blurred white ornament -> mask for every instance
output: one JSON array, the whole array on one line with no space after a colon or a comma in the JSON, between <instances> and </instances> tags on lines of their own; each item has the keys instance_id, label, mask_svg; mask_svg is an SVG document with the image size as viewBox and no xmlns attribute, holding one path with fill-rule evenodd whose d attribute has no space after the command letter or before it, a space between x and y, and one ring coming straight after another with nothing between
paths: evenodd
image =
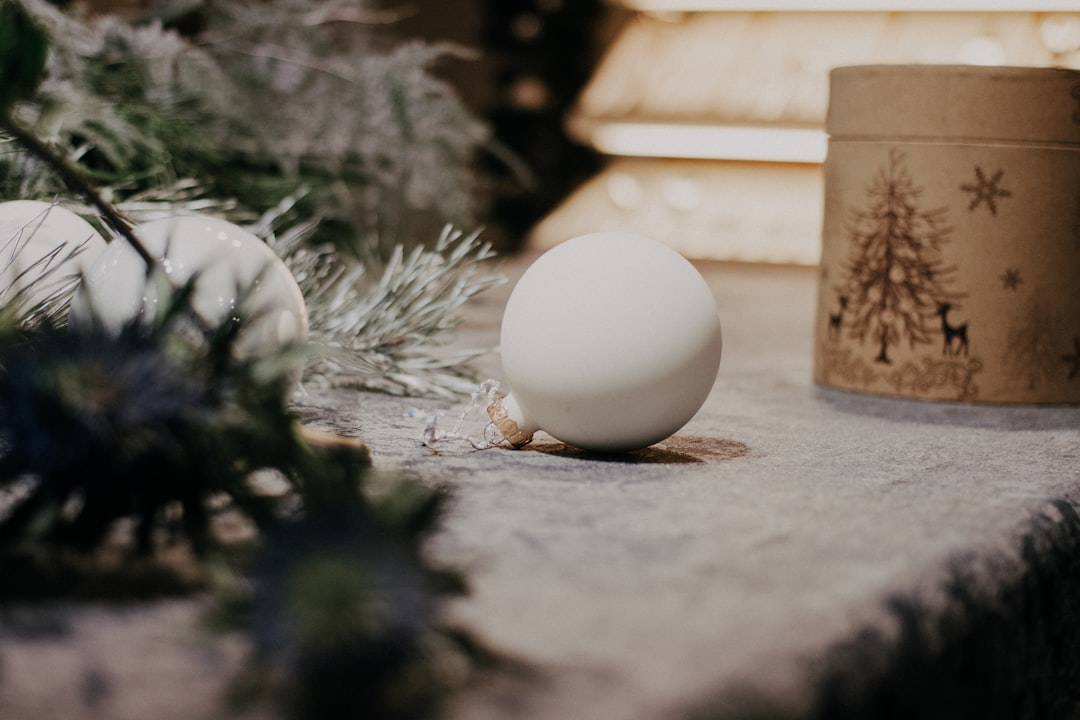
<instances>
[{"instance_id":1,"label":"blurred white ornament","mask_svg":"<svg viewBox=\"0 0 1080 720\"><path fill-rule=\"evenodd\" d=\"M212 216L192 214L149 221L135 227L134 234L154 258L159 259L162 272L173 288L180 286L197 274L192 308L206 322L217 325L233 318L242 323L235 350L240 358L268 358L307 339L308 321L304 298L292 274L264 241L236 225ZM113 333L140 315L150 321L168 298L160 284L148 280L146 264L128 242L116 240L102 253L87 273L70 309L73 326L97 321Z\"/></svg>"},{"instance_id":2,"label":"blurred white ornament","mask_svg":"<svg viewBox=\"0 0 1080 720\"><path fill-rule=\"evenodd\" d=\"M85 271L107 247L106 241L89 223L73 212L48 202L29 200L16 200L0 203L0 302L9 303L17 298L23 310L27 310L77 282L78 273Z\"/></svg>"},{"instance_id":3,"label":"blurred white ornament","mask_svg":"<svg viewBox=\"0 0 1080 720\"><path fill-rule=\"evenodd\" d=\"M517 448L526 444L539 429L566 443L589 451L618 452L642 448L667 438L686 424L701 407L714 385L720 362L722 343L718 312L709 287L692 264L671 248L647 238L626 232L597 232L571 239L546 252L524 273L509 297L501 328L501 355L507 394L487 408L496 428Z\"/></svg>"}]
</instances>

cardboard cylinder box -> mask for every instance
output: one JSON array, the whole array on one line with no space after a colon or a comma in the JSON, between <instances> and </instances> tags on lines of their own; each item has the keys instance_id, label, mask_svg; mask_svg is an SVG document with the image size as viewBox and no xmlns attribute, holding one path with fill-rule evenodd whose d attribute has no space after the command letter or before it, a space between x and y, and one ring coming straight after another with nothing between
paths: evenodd
<instances>
[{"instance_id":1,"label":"cardboard cylinder box","mask_svg":"<svg viewBox=\"0 0 1080 720\"><path fill-rule=\"evenodd\" d=\"M914 65L842 67L831 71L822 255L815 332L814 380L818 385L866 394L979 403L1040 404L1080 404L1080 70L1037 68Z\"/></svg>"}]
</instances>

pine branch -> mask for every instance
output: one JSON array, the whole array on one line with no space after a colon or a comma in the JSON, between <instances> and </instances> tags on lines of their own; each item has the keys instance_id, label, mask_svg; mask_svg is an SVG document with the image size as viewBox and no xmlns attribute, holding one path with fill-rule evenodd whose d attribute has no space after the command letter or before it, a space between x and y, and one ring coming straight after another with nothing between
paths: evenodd
<instances>
[{"instance_id":1,"label":"pine branch","mask_svg":"<svg viewBox=\"0 0 1080 720\"><path fill-rule=\"evenodd\" d=\"M468 234L446 226L433 249L415 248L407 253L398 245L378 276L370 268L342 256L330 247L312 248L300 244L298 236L282 242L272 241L300 284L307 303L312 341L323 353L308 369L307 379L322 384L363 388L399 394L453 397L471 391L475 378L466 369L466 364L489 350L476 348L441 357L434 352L440 337L463 322L462 307L478 294L504 283L505 276L487 267L497 258L490 245L479 241L479 232Z\"/></svg>"},{"instance_id":2,"label":"pine branch","mask_svg":"<svg viewBox=\"0 0 1080 720\"><path fill-rule=\"evenodd\" d=\"M455 396L470 390L468 362L488 349L440 355L444 334L461 322L461 305L504 278L482 268L494 255L475 235L453 234L453 242L428 245L423 234L469 221L470 152L487 137L486 128L470 116L451 88L428 73L428 66L457 49L377 38L374 25L394 19L347 0L267 0L221 0L205 7L206 31L188 39L153 22L133 26L108 16L90 26L41 0L25 0L29 13L50 38L49 71L34 94L20 100L12 142L0 154L0 195L45 199L67 190L83 198L94 221L133 241L131 223L187 210L217 214L253 229L276 248L300 282L312 321L313 348L323 356L308 371L312 381L401 394ZM290 250L274 242L289 237Z\"/></svg>"},{"instance_id":3,"label":"pine branch","mask_svg":"<svg viewBox=\"0 0 1080 720\"><path fill-rule=\"evenodd\" d=\"M157 262L134 233L132 225L120 212L97 191L77 166L32 133L23 128L9 116L0 114L0 129L7 133L22 147L47 165L73 193L84 198L95 207L110 227L128 242L146 264L148 269L154 267Z\"/></svg>"}]
</instances>

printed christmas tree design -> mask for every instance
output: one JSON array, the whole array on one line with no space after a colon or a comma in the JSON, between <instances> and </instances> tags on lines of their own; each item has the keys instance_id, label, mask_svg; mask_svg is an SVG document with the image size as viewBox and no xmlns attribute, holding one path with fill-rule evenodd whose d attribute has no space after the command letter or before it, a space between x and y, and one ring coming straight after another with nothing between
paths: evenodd
<instances>
[{"instance_id":1,"label":"printed christmas tree design","mask_svg":"<svg viewBox=\"0 0 1080 720\"><path fill-rule=\"evenodd\" d=\"M906 166L904 154L894 149L889 152L888 162L866 188L867 201L864 209L853 210L847 230L852 246L845 266L847 285L840 291L845 298L846 322L850 335L861 343L869 338L876 346L876 363L891 364L889 349L905 340L912 346L930 342L932 333L948 325L947 311L956 309L957 294L947 292L945 287L956 267L946 267L941 256L941 245L947 241L951 229L946 224L947 208L924 210L918 205L922 189L916 187ZM966 323L963 328L963 350L967 347ZM956 334L960 329L949 326Z\"/></svg>"}]
</instances>

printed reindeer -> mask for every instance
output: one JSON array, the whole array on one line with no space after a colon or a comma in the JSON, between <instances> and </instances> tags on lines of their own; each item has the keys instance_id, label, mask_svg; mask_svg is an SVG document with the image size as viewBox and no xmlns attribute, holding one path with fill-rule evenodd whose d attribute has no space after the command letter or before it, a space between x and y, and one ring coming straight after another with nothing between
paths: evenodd
<instances>
[{"instance_id":1,"label":"printed reindeer","mask_svg":"<svg viewBox=\"0 0 1080 720\"><path fill-rule=\"evenodd\" d=\"M847 307L848 301L848 296L842 295L838 297L839 309L836 313L829 313L828 339L834 342L839 339L844 313Z\"/></svg>"},{"instance_id":2,"label":"printed reindeer","mask_svg":"<svg viewBox=\"0 0 1080 720\"><path fill-rule=\"evenodd\" d=\"M941 317L943 338L943 355L959 356L962 352L963 356L968 356L967 322L957 326L950 325L947 317L952 307L951 303L940 303L937 314Z\"/></svg>"}]
</instances>

